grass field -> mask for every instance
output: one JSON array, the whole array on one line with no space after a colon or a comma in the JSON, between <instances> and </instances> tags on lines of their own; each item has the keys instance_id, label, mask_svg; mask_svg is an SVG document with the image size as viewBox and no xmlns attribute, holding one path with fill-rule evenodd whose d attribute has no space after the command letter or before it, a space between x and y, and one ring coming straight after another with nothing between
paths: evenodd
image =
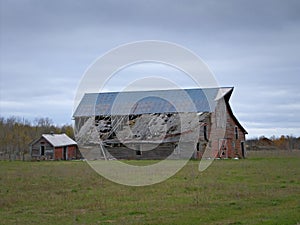
<instances>
[{"instance_id":1,"label":"grass field","mask_svg":"<svg viewBox=\"0 0 300 225\"><path fill-rule=\"evenodd\" d=\"M202 173L197 171L199 161L191 161L177 174L163 183L144 187L131 187L119 185L106 180L94 172L86 162L0 162L0 224L141 224L295 224L300 223L300 151L287 154L250 152L247 160L215 160L211 166Z\"/></svg>"}]
</instances>

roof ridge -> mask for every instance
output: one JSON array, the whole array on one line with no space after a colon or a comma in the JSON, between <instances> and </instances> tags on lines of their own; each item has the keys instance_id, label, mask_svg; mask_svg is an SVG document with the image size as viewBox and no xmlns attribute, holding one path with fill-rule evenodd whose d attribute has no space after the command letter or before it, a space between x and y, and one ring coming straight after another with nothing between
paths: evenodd
<instances>
[{"instance_id":1,"label":"roof ridge","mask_svg":"<svg viewBox=\"0 0 300 225\"><path fill-rule=\"evenodd\" d=\"M191 88L173 89L172 88L168 89L164 89L146 90L138 90L118 91L114 91L98 92L90 92L84 93L84 95L99 94L105 94L124 93L129 93L146 92L164 91L171 91L188 90L203 90L220 89L228 89L228 88L232 89L235 87L231 86L226 86L228 87L218 87L200 88Z\"/></svg>"}]
</instances>

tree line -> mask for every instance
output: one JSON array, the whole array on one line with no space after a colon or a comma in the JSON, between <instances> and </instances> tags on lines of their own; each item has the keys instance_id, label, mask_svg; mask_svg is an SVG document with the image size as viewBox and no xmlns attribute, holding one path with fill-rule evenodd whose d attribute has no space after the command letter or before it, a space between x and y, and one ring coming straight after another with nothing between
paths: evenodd
<instances>
[{"instance_id":1,"label":"tree line","mask_svg":"<svg viewBox=\"0 0 300 225\"><path fill-rule=\"evenodd\" d=\"M283 150L291 150L300 149L300 137L295 137L292 135L281 135L280 137L272 136L268 138L264 136L257 138L248 139L247 142L248 148L251 150L274 150L278 149Z\"/></svg>"},{"instance_id":2,"label":"tree line","mask_svg":"<svg viewBox=\"0 0 300 225\"><path fill-rule=\"evenodd\" d=\"M4 158L12 160L17 159L24 159L25 155L29 153L29 144L33 141L39 138L42 134L49 133L66 133L70 137L74 139L73 126L68 124L60 126L54 125L53 121L49 118L37 118L32 121L22 118L13 116L6 118L0 116L0 159Z\"/></svg>"},{"instance_id":3,"label":"tree line","mask_svg":"<svg viewBox=\"0 0 300 225\"><path fill-rule=\"evenodd\" d=\"M0 116L0 159L6 158L11 160L16 159L24 159L24 156L29 153L29 144L33 141L39 138L42 134L51 133L51 132L59 134L60 133L65 133L74 140L74 134L72 125L68 124L60 126L54 125L53 121L49 117L43 118L37 118L32 121L19 117L13 116L6 118ZM279 137L271 136L273 137L269 138L262 136L258 138L254 138L247 140L247 145L250 150L267 150L278 149L285 150L300 149L300 137L297 138L291 135L283 135Z\"/></svg>"}]
</instances>

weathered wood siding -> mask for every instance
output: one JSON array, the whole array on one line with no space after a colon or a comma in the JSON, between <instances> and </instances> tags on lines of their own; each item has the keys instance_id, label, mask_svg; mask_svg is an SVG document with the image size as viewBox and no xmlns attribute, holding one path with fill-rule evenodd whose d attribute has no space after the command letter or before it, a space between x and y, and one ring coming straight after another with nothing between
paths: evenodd
<instances>
[{"instance_id":1,"label":"weathered wood siding","mask_svg":"<svg viewBox=\"0 0 300 225\"><path fill-rule=\"evenodd\" d=\"M197 144L195 152L193 156L194 159L201 159L208 144L209 144L211 128L211 113L210 113L206 115L204 119L200 121L199 135L198 144Z\"/></svg>"},{"instance_id":2,"label":"weathered wood siding","mask_svg":"<svg viewBox=\"0 0 300 225\"><path fill-rule=\"evenodd\" d=\"M45 139L42 136L41 138L31 145L31 157L34 159L41 159L42 157L46 159L53 159L54 157L54 149L52 145ZM41 155L41 146L44 146L44 155Z\"/></svg>"},{"instance_id":3,"label":"weathered wood siding","mask_svg":"<svg viewBox=\"0 0 300 225\"><path fill-rule=\"evenodd\" d=\"M212 122L211 126L213 126L210 135L210 140L209 144L211 145L214 157L227 158L236 158L234 157L242 158L245 156L242 152L241 143L245 141L245 134L240 127L233 118L231 113L229 108L228 110L229 105L222 101L220 101L216 107L216 111L212 114L211 118ZM238 138L235 137L235 128L238 132ZM226 110L224 114L224 109Z\"/></svg>"},{"instance_id":4,"label":"weathered wood siding","mask_svg":"<svg viewBox=\"0 0 300 225\"><path fill-rule=\"evenodd\" d=\"M175 143L165 143L161 144L157 145L159 146L152 144L135 144L135 146L129 148L124 146L120 147L116 146L117 147L106 147L105 150L116 159L126 159L130 160L135 159L161 159L161 160L165 159L170 156L174 151L173 159L184 159L189 158L188 153L186 149L195 148L190 143L186 143L181 146L182 147L181 149L177 147L177 149ZM151 149L152 150L147 150L147 149Z\"/></svg>"},{"instance_id":5,"label":"weathered wood siding","mask_svg":"<svg viewBox=\"0 0 300 225\"><path fill-rule=\"evenodd\" d=\"M64 146L58 147L53 147L45 138L41 137L40 139L35 142L31 145L31 158L37 160L45 159L48 160L54 159L57 160L63 160L64 158L63 151L64 153ZM69 160L78 158L80 155L77 150L77 146L75 145L69 145L71 146L66 146L67 148L67 159ZM41 146L44 146L44 155L41 155Z\"/></svg>"},{"instance_id":6,"label":"weathered wood siding","mask_svg":"<svg viewBox=\"0 0 300 225\"><path fill-rule=\"evenodd\" d=\"M241 129L236 123L231 116L227 110L227 124L225 137L227 140L228 156L229 158L240 157L238 158L243 158L243 155L241 145L242 142L245 142L245 135L243 131ZM235 130L236 128L237 130L238 136L236 139Z\"/></svg>"}]
</instances>

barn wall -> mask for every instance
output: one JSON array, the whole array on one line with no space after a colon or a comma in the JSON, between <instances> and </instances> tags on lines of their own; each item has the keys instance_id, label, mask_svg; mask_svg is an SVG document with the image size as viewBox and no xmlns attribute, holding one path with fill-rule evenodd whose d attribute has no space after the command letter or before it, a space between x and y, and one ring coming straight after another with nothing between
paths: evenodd
<instances>
[{"instance_id":1,"label":"barn wall","mask_svg":"<svg viewBox=\"0 0 300 225\"><path fill-rule=\"evenodd\" d=\"M63 147L56 147L55 150L55 160L59 160L63 159Z\"/></svg>"},{"instance_id":2,"label":"barn wall","mask_svg":"<svg viewBox=\"0 0 300 225\"><path fill-rule=\"evenodd\" d=\"M245 142L245 135L244 133L233 118L231 112L230 114L229 104L224 101L219 101L217 105L216 110L211 116L212 124L212 131L210 135L210 140L213 153L214 157L228 158L232 158L236 157L243 158L241 146L241 142ZM237 127L238 133L238 139L235 138L235 127ZM227 110L224 112L225 108Z\"/></svg>"},{"instance_id":3,"label":"barn wall","mask_svg":"<svg viewBox=\"0 0 300 225\"><path fill-rule=\"evenodd\" d=\"M220 100L219 100L216 106L215 110L211 115L211 129L209 145L210 145L212 152L212 153L211 157L215 158L216 157L225 157L223 158L229 157L226 155L222 155L222 154L220 150L220 141L224 140L225 134L226 134L227 124L226 105L225 101L222 99Z\"/></svg>"},{"instance_id":4,"label":"barn wall","mask_svg":"<svg viewBox=\"0 0 300 225\"><path fill-rule=\"evenodd\" d=\"M67 160L76 159L77 157L77 146L75 145L69 145L71 146L67 146ZM63 146L61 147L56 147L55 150L55 160L64 160L63 151L64 153L64 148Z\"/></svg>"},{"instance_id":5,"label":"barn wall","mask_svg":"<svg viewBox=\"0 0 300 225\"><path fill-rule=\"evenodd\" d=\"M43 158L48 159L53 159L54 156L53 147L47 140L42 137L40 139L31 145L31 155L32 159L39 159ZM44 151L44 155L43 157L40 153L41 146L43 146L45 147Z\"/></svg>"},{"instance_id":6,"label":"barn wall","mask_svg":"<svg viewBox=\"0 0 300 225\"><path fill-rule=\"evenodd\" d=\"M245 134L234 120L231 115L227 109L227 121L226 134L225 136L227 140L228 153L228 157L237 157L241 158L243 157L241 145L241 142L245 142ZM238 138L236 140L235 131L235 127L237 127L238 134Z\"/></svg>"},{"instance_id":7,"label":"barn wall","mask_svg":"<svg viewBox=\"0 0 300 225\"><path fill-rule=\"evenodd\" d=\"M169 156L172 152L174 148L174 146L169 145L165 145L159 146L156 148L152 150L148 151L143 151L143 146L136 144L135 146L131 146L127 147L126 146L118 147L110 147L106 148L106 151L114 157L118 159L163 159ZM152 147L149 145L147 145L147 148ZM140 155L139 155L137 151L140 151Z\"/></svg>"},{"instance_id":8,"label":"barn wall","mask_svg":"<svg viewBox=\"0 0 300 225\"><path fill-rule=\"evenodd\" d=\"M76 159L77 154L76 149L77 151L77 146L75 145L70 145L72 146L68 146L68 159Z\"/></svg>"},{"instance_id":9,"label":"barn wall","mask_svg":"<svg viewBox=\"0 0 300 225\"><path fill-rule=\"evenodd\" d=\"M188 153L184 151L188 148L193 148L190 143L183 143L181 147L181 149L173 143L163 143L158 145L152 144L133 144L136 146L129 146L125 147L125 146L120 147L116 146L117 147L106 147L105 150L111 155L115 158L120 159L126 159L130 160L137 159L158 159L162 160L165 159L170 156L173 152L174 150L174 154L172 158L177 159L184 159L189 158ZM147 150L150 149L152 150ZM137 152L140 151L139 153Z\"/></svg>"},{"instance_id":10,"label":"barn wall","mask_svg":"<svg viewBox=\"0 0 300 225\"><path fill-rule=\"evenodd\" d=\"M196 147L195 153L193 156L194 159L201 159L207 146L209 144L211 129L211 113L210 113L206 115L204 119L200 121L199 138L198 143ZM205 136L205 131L204 126L206 125L206 126L207 131Z\"/></svg>"}]
</instances>

